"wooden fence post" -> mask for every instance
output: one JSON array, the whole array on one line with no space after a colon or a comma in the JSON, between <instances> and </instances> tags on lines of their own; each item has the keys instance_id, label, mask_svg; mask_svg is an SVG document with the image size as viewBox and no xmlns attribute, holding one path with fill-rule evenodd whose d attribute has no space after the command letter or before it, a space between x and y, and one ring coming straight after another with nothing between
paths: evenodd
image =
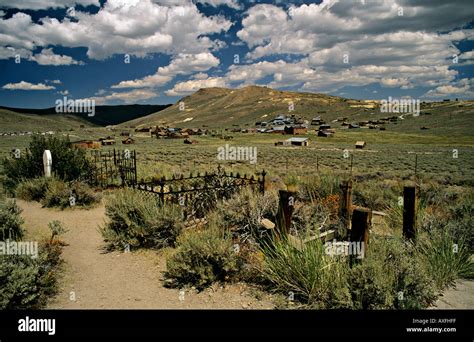
<instances>
[{"instance_id":1,"label":"wooden fence post","mask_svg":"<svg viewBox=\"0 0 474 342\"><path fill-rule=\"evenodd\" d=\"M405 186L404 189L403 214L403 236L408 239L413 239L416 237L417 215L418 197L419 189L417 185L413 186Z\"/></svg>"},{"instance_id":2,"label":"wooden fence post","mask_svg":"<svg viewBox=\"0 0 474 342\"><path fill-rule=\"evenodd\" d=\"M344 223L345 229L350 229L351 225L352 198L352 179L344 181L340 184L340 188L342 192L342 196L340 202L340 216Z\"/></svg>"},{"instance_id":3,"label":"wooden fence post","mask_svg":"<svg viewBox=\"0 0 474 342\"><path fill-rule=\"evenodd\" d=\"M133 153L133 164L134 174L134 178L133 182L136 183L137 181L137 167L136 154L136 150L134 150Z\"/></svg>"},{"instance_id":4,"label":"wooden fence post","mask_svg":"<svg viewBox=\"0 0 474 342\"><path fill-rule=\"evenodd\" d=\"M291 225L291 219L294 207L295 196L296 194L295 192L291 192L284 190L279 190L279 205L277 217L277 225L278 227L277 232L279 236L289 234Z\"/></svg>"},{"instance_id":5,"label":"wooden fence post","mask_svg":"<svg viewBox=\"0 0 474 342\"><path fill-rule=\"evenodd\" d=\"M371 210L366 208L354 208L352 215L352 226L350 238L350 243L364 243L360 247L361 252L363 249L364 254L367 253L369 236L369 228L371 224L372 214ZM350 255L350 264L351 266L358 256ZM354 248L351 250L354 251Z\"/></svg>"},{"instance_id":6,"label":"wooden fence post","mask_svg":"<svg viewBox=\"0 0 474 342\"><path fill-rule=\"evenodd\" d=\"M260 182L260 191L263 195L265 192L265 180L266 172L264 169L261 174L262 174L262 178Z\"/></svg>"},{"instance_id":7,"label":"wooden fence post","mask_svg":"<svg viewBox=\"0 0 474 342\"><path fill-rule=\"evenodd\" d=\"M164 191L165 179L163 176L162 179L161 179L159 184L160 188L160 190L159 197L162 204L164 204Z\"/></svg>"}]
</instances>

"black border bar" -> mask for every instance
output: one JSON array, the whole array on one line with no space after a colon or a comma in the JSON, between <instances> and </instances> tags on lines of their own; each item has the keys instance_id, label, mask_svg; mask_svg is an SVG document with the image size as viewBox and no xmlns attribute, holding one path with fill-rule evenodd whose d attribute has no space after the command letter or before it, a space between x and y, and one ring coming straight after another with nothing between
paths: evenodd
<instances>
[{"instance_id":1,"label":"black border bar","mask_svg":"<svg viewBox=\"0 0 474 342\"><path fill-rule=\"evenodd\" d=\"M370 311L320 310L2 310L0 314L0 340L3 342L18 339L42 337L49 340L69 336L117 336L121 337L158 336L322 336L330 337L341 336L396 336L418 340L425 339L434 339L451 340L455 337L472 337L466 340L472 341L474 334L473 310ZM39 319L55 319L55 335L50 335L46 332L18 332L18 321L27 317ZM426 327L456 328L456 332L406 332L409 327L427 328Z\"/></svg>"}]
</instances>

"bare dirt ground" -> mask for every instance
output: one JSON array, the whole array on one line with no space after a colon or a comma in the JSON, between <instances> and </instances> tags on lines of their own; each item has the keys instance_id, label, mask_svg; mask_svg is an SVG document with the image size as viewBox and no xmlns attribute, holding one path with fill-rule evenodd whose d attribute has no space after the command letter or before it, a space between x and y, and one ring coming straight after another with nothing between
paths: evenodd
<instances>
[{"instance_id":1,"label":"bare dirt ground","mask_svg":"<svg viewBox=\"0 0 474 342\"><path fill-rule=\"evenodd\" d=\"M434 309L474 309L474 281L470 280L462 280L460 279L456 281L455 286L449 289L441 296L437 300L434 305Z\"/></svg>"},{"instance_id":2,"label":"bare dirt ground","mask_svg":"<svg viewBox=\"0 0 474 342\"><path fill-rule=\"evenodd\" d=\"M26 239L36 239L49 236L48 223L53 220L60 220L69 230L62 238L68 245L64 247L63 254L64 263L59 292L51 301L47 308L54 309L196 309L270 309L274 307L272 297L244 284L234 284L223 287L216 285L199 293L192 289L184 290L184 299L179 289L168 289L163 286L162 273L165 269L166 252L162 253L147 250L128 253L117 252L107 253L103 252L103 241L97 227L105 222L105 212L103 204L90 210L76 209L63 210L43 208L39 203L16 200L22 210L22 216L25 220L25 226L27 233Z\"/></svg>"}]
</instances>

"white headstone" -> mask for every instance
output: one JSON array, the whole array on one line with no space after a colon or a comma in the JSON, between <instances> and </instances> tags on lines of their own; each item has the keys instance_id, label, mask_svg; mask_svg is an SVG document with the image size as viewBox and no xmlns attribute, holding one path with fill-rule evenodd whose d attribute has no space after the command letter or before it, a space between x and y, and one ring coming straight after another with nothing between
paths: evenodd
<instances>
[{"instance_id":1,"label":"white headstone","mask_svg":"<svg viewBox=\"0 0 474 342\"><path fill-rule=\"evenodd\" d=\"M43 160L45 177L51 177L52 167L52 156L50 150L45 150L43 154Z\"/></svg>"}]
</instances>

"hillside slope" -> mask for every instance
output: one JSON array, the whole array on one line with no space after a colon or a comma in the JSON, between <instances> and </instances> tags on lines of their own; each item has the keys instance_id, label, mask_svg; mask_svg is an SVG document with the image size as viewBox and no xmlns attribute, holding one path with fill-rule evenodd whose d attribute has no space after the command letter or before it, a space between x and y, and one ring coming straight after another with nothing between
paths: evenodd
<instances>
[{"instance_id":1,"label":"hillside slope","mask_svg":"<svg viewBox=\"0 0 474 342\"><path fill-rule=\"evenodd\" d=\"M289 107L293 102L294 110L290 113L309 119L315 116L325 114L331 117L337 117L334 113L343 110L353 114L364 111L360 108L351 108L351 105L358 104L358 100L352 101L338 97L321 94L291 92L275 90L265 87L250 86L238 89L214 88L201 89L195 93L183 98L175 104L162 111L122 124L128 126L132 125L139 126L164 124L177 125L185 127L207 125L211 127L223 127L235 125L254 125L256 121L263 121L279 114L290 114ZM179 110L181 101L184 105Z\"/></svg>"},{"instance_id":2,"label":"hillside slope","mask_svg":"<svg viewBox=\"0 0 474 342\"><path fill-rule=\"evenodd\" d=\"M95 125L103 126L120 124L120 123L139 118L149 114L158 112L168 107L170 105L145 105L134 104L130 105L113 105L95 106L95 115L91 117L83 113L77 114L72 113L70 116L74 116L82 120L87 121ZM41 109L16 108L4 107L0 106L0 109L8 110L16 113L58 116L65 116L62 114L57 114L54 107Z\"/></svg>"},{"instance_id":3,"label":"hillside slope","mask_svg":"<svg viewBox=\"0 0 474 342\"><path fill-rule=\"evenodd\" d=\"M0 132L24 132L29 131L34 132L38 131L42 132L51 130L55 131L60 130L66 130L78 128L82 125L86 127L93 125L79 117L67 115L47 115L29 114L19 113L4 109L0 109Z\"/></svg>"}]
</instances>

